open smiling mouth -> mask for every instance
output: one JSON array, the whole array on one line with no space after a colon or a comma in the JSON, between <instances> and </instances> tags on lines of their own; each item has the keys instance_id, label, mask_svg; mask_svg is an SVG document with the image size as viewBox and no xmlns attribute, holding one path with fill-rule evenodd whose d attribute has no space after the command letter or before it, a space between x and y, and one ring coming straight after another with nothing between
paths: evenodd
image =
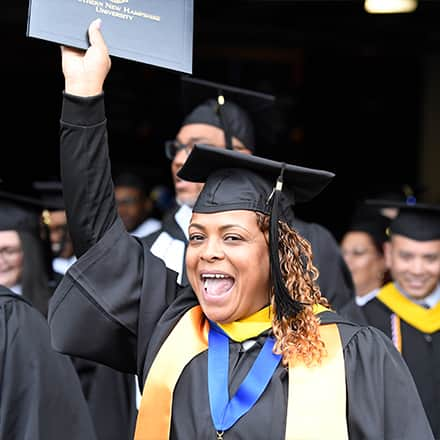
<instances>
[{"instance_id":1,"label":"open smiling mouth","mask_svg":"<svg viewBox=\"0 0 440 440\"><path fill-rule=\"evenodd\" d=\"M230 276L225 274L215 273L205 273L201 275L201 279L203 286L203 291L206 297L211 297L218 298L223 296L229 293L233 286L235 282L234 278Z\"/></svg>"}]
</instances>

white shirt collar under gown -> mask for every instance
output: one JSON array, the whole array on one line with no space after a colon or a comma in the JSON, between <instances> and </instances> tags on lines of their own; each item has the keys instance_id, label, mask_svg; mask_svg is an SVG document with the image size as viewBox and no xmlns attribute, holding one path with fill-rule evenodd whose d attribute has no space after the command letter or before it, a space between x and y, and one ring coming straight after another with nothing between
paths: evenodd
<instances>
[{"instance_id":1,"label":"white shirt collar under gown","mask_svg":"<svg viewBox=\"0 0 440 440\"><path fill-rule=\"evenodd\" d=\"M138 237L143 237L160 229L162 223L158 220L153 218L149 218L138 226L138 227L129 233L132 235Z\"/></svg>"},{"instance_id":2,"label":"white shirt collar under gown","mask_svg":"<svg viewBox=\"0 0 440 440\"><path fill-rule=\"evenodd\" d=\"M168 268L178 273L177 281L181 284L182 280L183 267L185 254L185 244L183 241L174 238L166 232L162 232L158 237L151 247L151 251L154 255L163 260ZM186 238L188 239L188 229L192 213L192 209L186 205L182 205L175 215L175 220L184 233Z\"/></svg>"},{"instance_id":3,"label":"white shirt collar under gown","mask_svg":"<svg viewBox=\"0 0 440 440\"><path fill-rule=\"evenodd\" d=\"M190 222L191 220L192 212L192 208L186 205L182 205L178 211L176 213L174 217L177 223L180 227L184 233L187 240L189 239L188 231Z\"/></svg>"},{"instance_id":4,"label":"white shirt collar under gown","mask_svg":"<svg viewBox=\"0 0 440 440\"><path fill-rule=\"evenodd\" d=\"M357 305L361 307L363 306L376 297L380 289L378 288L375 289L362 296L355 296L355 300Z\"/></svg>"},{"instance_id":5,"label":"white shirt collar under gown","mask_svg":"<svg viewBox=\"0 0 440 440\"><path fill-rule=\"evenodd\" d=\"M53 259L52 264L53 270L57 273L64 275L72 264L76 261L76 258L77 257L73 256L69 258L65 258L57 257Z\"/></svg>"},{"instance_id":6,"label":"white shirt collar under gown","mask_svg":"<svg viewBox=\"0 0 440 440\"><path fill-rule=\"evenodd\" d=\"M21 284L17 284L11 287L10 288L11 291L18 295L22 295L22 288Z\"/></svg>"},{"instance_id":7,"label":"white shirt collar under gown","mask_svg":"<svg viewBox=\"0 0 440 440\"><path fill-rule=\"evenodd\" d=\"M397 282L396 281L395 285L398 290L409 299L413 302L417 304L431 308L435 307L440 300L440 285L439 283L433 292L426 297L422 299L418 300L413 298L403 290Z\"/></svg>"}]
</instances>

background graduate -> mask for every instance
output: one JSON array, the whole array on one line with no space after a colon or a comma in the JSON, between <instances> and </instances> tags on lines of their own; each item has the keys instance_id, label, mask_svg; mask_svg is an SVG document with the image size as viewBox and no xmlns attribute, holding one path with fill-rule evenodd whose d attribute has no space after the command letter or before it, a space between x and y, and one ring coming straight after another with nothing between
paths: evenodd
<instances>
[{"instance_id":1,"label":"background graduate","mask_svg":"<svg viewBox=\"0 0 440 440\"><path fill-rule=\"evenodd\" d=\"M413 376L436 438L440 438L440 371L438 367L440 359L439 351L440 345L440 206L420 203L409 205L403 202L384 201L371 201L373 205L398 209L398 214L389 227L390 239L385 245L385 258L393 280L381 288L378 293L361 307L349 303L341 312L350 319L360 323L373 325L385 333L402 354Z\"/></svg>"},{"instance_id":2,"label":"background graduate","mask_svg":"<svg viewBox=\"0 0 440 440\"><path fill-rule=\"evenodd\" d=\"M51 347L48 324L42 314L29 303L22 295L18 295L4 286L0 285L0 439L25 440L29 439L36 440L97 440L94 428L78 377L69 357L56 352Z\"/></svg>"}]
</instances>

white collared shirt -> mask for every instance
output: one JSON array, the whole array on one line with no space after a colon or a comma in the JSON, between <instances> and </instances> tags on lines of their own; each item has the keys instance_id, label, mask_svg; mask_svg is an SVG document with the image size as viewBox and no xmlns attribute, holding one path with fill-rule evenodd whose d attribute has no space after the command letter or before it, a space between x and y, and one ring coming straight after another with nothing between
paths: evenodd
<instances>
[{"instance_id":1,"label":"white collared shirt","mask_svg":"<svg viewBox=\"0 0 440 440\"><path fill-rule=\"evenodd\" d=\"M138 237L143 237L160 229L162 223L158 220L153 218L149 218L139 225L137 228L130 232L131 235Z\"/></svg>"},{"instance_id":2,"label":"white collared shirt","mask_svg":"<svg viewBox=\"0 0 440 440\"><path fill-rule=\"evenodd\" d=\"M378 288L375 289L362 296L356 296L355 299L356 304L361 307L363 306L376 297L380 289Z\"/></svg>"},{"instance_id":3,"label":"white collared shirt","mask_svg":"<svg viewBox=\"0 0 440 440\"><path fill-rule=\"evenodd\" d=\"M9 288L12 292L18 295L22 295L22 288L21 284L17 284Z\"/></svg>"},{"instance_id":4,"label":"white collared shirt","mask_svg":"<svg viewBox=\"0 0 440 440\"><path fill-rule=\"evenodd\" d=\"M69 258L65 258L57 257L53 259L52 264L53 270L57 273L64 275L70 267L76 260L76 256L73 256Z\"/></svg>"},{"instance_id":5,"label":"white collared shirt","mask_svg":"<svg viewBox=\"0 0 440 440\"><path fill-rule=\"evenodd\" d=\"M424 298L422 299L415 299L405 292L396 281L395 285L398 290L405 296L413 302L417 304L431 308L435 307L440 300L440 284L438 284L434 291Z\"/></svg>"},{"instance_id":6,"label":"white collared shirt","mask_svg":"<svg viewBox=\"0 0 440 440\"><path fill-rule=\"evenodd\" d=\"M178 273L177 281L181 284L185 254L185 242L179 239L174 238L166 232L162 232L155 241L151 247L150 251L156 256L163 260L168 268ZM182 205L176 213L174 217L177 223L184 233L186 238L188 239L188 229L192 214L192 208L186 205Z\"/></svg>"}]
</instances>

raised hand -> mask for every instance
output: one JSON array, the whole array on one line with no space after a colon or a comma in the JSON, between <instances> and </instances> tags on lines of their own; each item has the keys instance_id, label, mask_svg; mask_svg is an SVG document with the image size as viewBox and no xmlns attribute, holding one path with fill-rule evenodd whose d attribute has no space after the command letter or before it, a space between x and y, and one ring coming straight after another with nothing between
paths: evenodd
<instances>
[{"instance_id":1,"label":"raised hand","mask_svg":"<svg viewBox=\"0 0 440 440\"><path fill-rule=\"evenodd\" d=\"M100 29L101 19L96 19L90 25L88 31L90 46L86 51L66 46L61 46L62 60L62 68L65 79L65 92L73 95L82 96L93 96L99 94L103 91L103 85L106 77L111 67L111 61L106 44Z\"/></svg>"}]
</instances>

